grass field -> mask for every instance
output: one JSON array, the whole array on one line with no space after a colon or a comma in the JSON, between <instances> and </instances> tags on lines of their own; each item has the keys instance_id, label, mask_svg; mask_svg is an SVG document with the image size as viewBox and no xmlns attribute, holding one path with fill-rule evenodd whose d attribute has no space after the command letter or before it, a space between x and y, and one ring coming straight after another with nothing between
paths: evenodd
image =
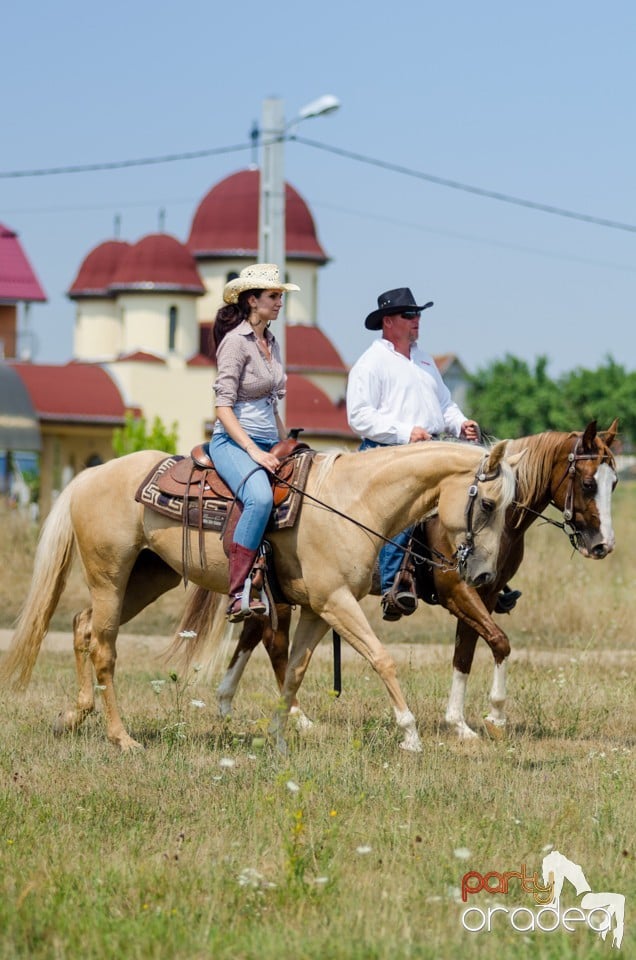
<instances>
[{"instance_id":1,"label":"grass field","mask_svg":"<svg viewBox=\"0 0 636 960\"><path fill-rule=\"evenodd\" d=\"M513 584L524 592L517 609L504 623L512 641L508 739L462 744L442 724L451 666L453 621L445 611L427 607L397 625L380 622L376 598L363 601L370 618L397 658L400 678L424 742L423 755L403 754L384 689L365 663L348 651L344 657L344 694L334 699L329 644L318 650L301 691L304 709L316 722L310 733L290 737L290 756L285 760L272 750L264 734L277 702L272 675L261 651L254 655L236 699L234 718L225 724L216 717L213 683L182 677L159 658L184 600L180 588L124 629L116 680L125 723L146 750L121 756L106 741L101 713L89 718L76 736L53 738L51 720L76 696L69 619L87 601L79 572L74 574L54 620L52 641L45 644L27 693L19 697L0 690L0 960L19 958L235 958L337 960L476 957L581 958L636 956L634 762L636 488L621 484L615 496L616 553L599 563L574 556L563 534L535 524L527 541L527 558ZM618 892L626 896L625 932L620 953L583 923L549 932L513 929L509 913L516 907L539 909L512 879L509 895L479 893L463 904L460 891L465 872L541 871L542 858L554 848L582 867L592 890ZM15 514L4 514L2 624L10 627L27 588L35 535ZM485 711L492 663L482 643L468 688L467 719L475 727ZM461 925L465 909L506 907L492 918L492 931L469 932ZM564 884L562 909L580 903L573 886ZM533 915L527 912L517 926L529 926Z\"/></svg>"}]
</instances>

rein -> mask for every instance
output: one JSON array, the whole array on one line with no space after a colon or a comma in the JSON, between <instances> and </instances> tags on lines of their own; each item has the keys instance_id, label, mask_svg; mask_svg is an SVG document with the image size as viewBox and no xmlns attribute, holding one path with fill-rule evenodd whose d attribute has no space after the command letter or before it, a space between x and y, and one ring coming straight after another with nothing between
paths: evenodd
<instances>
[{"instance_id":1,"label":"rein","mask_svg":"<svg viewBox=\"0 0 636 960\"><path fill-rule=\"evenodd\" d=\"M374 530L347 514L309 494L286 480L276 477L277 482L282 484L302 496L351 523L387 544L391 544L418 562L447 571L460 570L465 566L469 557L474 550L474 541L473 516L479 483L494 480L499 474L501 468L498 467L488 475L481 468L486 460L486 455L468 491L468 499L465 510L466 526L466 542L460 545L450 559L438 551L434 551L435 555L439 558L439 562L416 552L409 546L404 546Z\"/></svg>"}]
</instances>

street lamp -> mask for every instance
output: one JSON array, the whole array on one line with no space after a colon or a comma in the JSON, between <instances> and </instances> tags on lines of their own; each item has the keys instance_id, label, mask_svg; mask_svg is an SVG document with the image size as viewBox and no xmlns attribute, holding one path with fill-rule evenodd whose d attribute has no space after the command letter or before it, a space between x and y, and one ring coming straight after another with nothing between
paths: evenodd
<instances>
[{"instance_id":1,"label":"street lamp","mask_svg":"<svg viewBox=\"0 0 636 960\"><path fill-rule=\"evenodd\" d=\"M285 206L284 145L290 130L305 119L333 112L339 108L340 102L334 95L326 94L304 106L291 122L285 123L283 101L278 98L268 98L263 101L261 140L263 148L259 195L259 261L278 265L283 282L286 276ZM279 315L281 322L277 334L284 368L286 366L286 337L284 312ZM284 421L284 404L280 412Z\"/></svg>"}]
</instances>

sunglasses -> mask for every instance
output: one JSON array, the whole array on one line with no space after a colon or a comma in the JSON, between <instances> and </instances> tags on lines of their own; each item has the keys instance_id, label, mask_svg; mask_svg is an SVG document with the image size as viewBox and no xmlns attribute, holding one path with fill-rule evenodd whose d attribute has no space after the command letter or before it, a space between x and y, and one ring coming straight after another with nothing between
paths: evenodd
<instances>
[{"instance_id":1,"label":"sunglasses","mask_svg":"<svg viewBox=\"0 0 636 960\"><path fill-rule=\"evenodd\" d=\"M406 319L410 320L418 318L421 316L421 311L413 310L401 311L400 316Z\"/></svg>"}]
</instances>

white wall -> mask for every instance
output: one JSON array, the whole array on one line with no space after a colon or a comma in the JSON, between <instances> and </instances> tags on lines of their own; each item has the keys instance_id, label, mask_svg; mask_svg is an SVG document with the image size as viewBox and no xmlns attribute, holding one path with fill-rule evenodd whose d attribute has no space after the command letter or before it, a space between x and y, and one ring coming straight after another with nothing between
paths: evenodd
<instances>
[{"instance_id":1,"label":"white wall","mask_svg":"<svg viewBox=\"0 0 636 960\"><path fill-rule=\"evenodd\" d=\"M76 317L74 331L73 355L75 359L88 361L115 358L122 350L122 327L120 311L116 299L96 298L94 299L77 299L76 304Z\"/></svg>"}]
</instances>

